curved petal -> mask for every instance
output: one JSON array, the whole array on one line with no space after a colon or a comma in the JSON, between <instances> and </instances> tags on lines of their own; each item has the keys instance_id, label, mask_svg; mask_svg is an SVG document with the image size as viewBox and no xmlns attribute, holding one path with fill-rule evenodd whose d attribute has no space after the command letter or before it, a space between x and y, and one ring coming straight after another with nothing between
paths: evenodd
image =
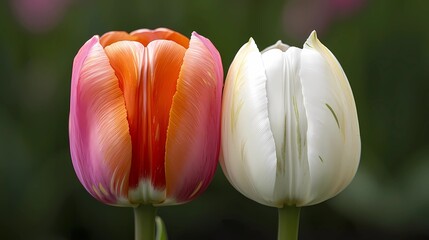
<instances>
[{"instance_id":1,"label":"curved petal","mask_svg":"<svg viewBox=\"0 0 429 240\"><path fill-rule=\"evenodd\" d=\"M288 47L278 42L274 47L264 52L262 56L267 76L268 109L271 129L275 140L277 157L277 168L276 181L273 201L279 204L294 205L299 205L306 201L309 188L309 172L307 156L306 134L307 132L307 120L303 102L302 88L299 74L300 64L301 49L293 47Z\"/></svg>"},{"instance_id":2,"label":"curved petal","mask_svg":"<svg viewBox=\"0 0 429 240\"><path fill-rule=\"evenodd\" d=\"M166 183L165 174L165 159L167 132L170 116L170 111L174 95L176 91L177 82L182 65L186 49L180 45L171 41L157 40L150 43L147 48L149 65L147 80L148 98L148 120L150 132L149 137L148 135L151 148L150 154L151 164L151 182L155 189L165 190Z\"/></svg>"},{"instance_id":3,"label":"curved petal","mask_svg":"<svg viewBox=\"0 0 429 240\"><path fill-rule=\"evenodd\" d=\"M219 80L221 85L221 89L223 85L223 74L224 76L222 64L221 57L218 51L215 47L210 40L200 35L196 32L193 32L192 35L202 42L209 52L216 66L215 68L216 78L218 82Z\"/></svg>"},{"instance_id":4,"label":"curved petal","mask_svg":"<svg viewBox=\"0 0 429 240\"><path fill-rule=\"evenodd\" d=\"M165 198L165 171L164 167L165 157L165 146L168 122L172 99L176 89L177 80L186 50L180 45L171 41L160 40L151 42L146 49L141 43L133 41L122 41L114 43L104 49L118 78L120 87L124 94L132 142L132 162L129 180L129 197L131 202L140 203L154 203L162 202Z\"/></svg>"},{"instance_id":5,"label":"curved petal","mask_svg":"<svg viewBox=\"0 0 429 240\"><path fill-rule=\"evenodd\" d=\"M136 127L139 118L141 114L141 104L139 100L141 93L141 87L142 70L146 63L144 58L145 52L145 48L140 43L131 41L119 41L121 42L116 42L106 47L105 52L109 60L111 66L115 72L115 74L118 79L119 86L123 94L127 111L127 116L130 127L131 135L136 135L132 132Z\"/></svg>"},{"instance_id":6,"label":"curved petal","mask_svg":"<svg viewBox=\"0 0 429 240\"><path fill-rule=\"evenodd\" d=\"M128 187L128 175L131 162L131 142L124 100L115 73L109 64L109 60L105 54L97 36L87 42L79 52L74 61L72 81L69 123L69 138L73 165L79 179L84 186L94 197L103 202L115 205L128 205L126 198Z\"/></svg>"},{"instance_id":7,"label":"curved petal","mask_svg":"<svg viewBox=\"0 0 429 240\"><path fill-rule=\"evenodd\" d=\"M346 187L355 175L359 163L360 153L360 139L357 113L353 95L346 76L339 63L331 52L322 44L318 40L314 31L304 45L301 57L301 67L300 74L302 81L304 100L308 121L307 143L308 147L308 156L311 179L311 196L304 205L309 205L318 203L334 196Z\"/></svg>"},{"instance_id":8,"label":"curved petal","mask_svg":"<svg viewBox=\"0 0 429 240\"><path fill-rule=\"evenodd\" d=\"M172 30L165 28L158 28L154 30L146 29L142 29L134 31L133 31L130 35L137 38L135 40L140 42L141 43L145 46L146 46L151 42L155 40L170 40L175 42L187 49L189 46L189 39L181 34Z\"/></svg>"},{"instance_id":9,"label":"curved petal","mask_svg":"<svg viewBox=\"0 0 429 240\"><path fill-rule=\"evenodd\" d=\"M272 202L276 177L276 169L277 165L275 144L268 117L268 108L266 84L267 79L266 77L261 55L253 39L249 39L251 40L239 50L230 67L226 80L223 99L222 112L222 153L221 164L224 172L235 188L247 197L256 201L262 204L273 206L277 204Z\"/></svg>"},{"instance_id":10,"label":"curved petal","mask_svg":"<svg viewBox=\"0 0 429 240\"><path fill-rule=\"evenodd\" d=\"M102 35L100 39L100 43L104 48L111 44L120 41L137 41L144 45L144 46L148 46L151 41L158 40L169 40L173 41L177 43L185 48L189 48L189 39L181 34L172 30L165 28L158 28L154 30L148 29L142 29L136 30L130 33L123 31L114 31L108 32Z\"/></svg>"},{"instance_id":11,"label":"curved petal","mask_svg":"<svg viewBox=\"0 0 429 240\"><path fill-rule=\"evenodd\" d=\"M132 144L132 155L130 171L128 182L129 186L129 201L136 203L141 203L150 202L151 198L151 194L132 194L139 184L142 179L146 179L150 177L150 165L149 146L147 138L148 133L147 108L144 104L146 97L146 87L143 82L147 73L146 69L147 63L145 47L138 42L132 41L120 41L113 43L105 48L106 53L118 79L119 86L123 93L129 126L129 130Z\"/></svg>"},{"instance_id":12,"label":"curved petal","mask_svg":"<svg viewBox=\"0 0 429 240\"><path fill-rule=\"evenodd\" d=\"M124 40L131 41L136 41L137 39L137 38L124 31L112 31L104 34L100 37L100 43L104 48L116 42L121 41L126 41Z\"/></svg>"},{"instance_id":13,"label":"curved petal","mask_svg":"<svg viewBox=\"0 0 429 240\"><path fill-rule=\"evenodd\" d=\"M189 201L206 189L214 174L218 161L220 129L220 107L221 103L222 79L218 74L223 72L219 54L210 41L195 33L191 36L190 47L186 52L171 110L167 135L166 156L166 168L167 200L164 204L171 204Z\"/></svg>"}]
</instances>

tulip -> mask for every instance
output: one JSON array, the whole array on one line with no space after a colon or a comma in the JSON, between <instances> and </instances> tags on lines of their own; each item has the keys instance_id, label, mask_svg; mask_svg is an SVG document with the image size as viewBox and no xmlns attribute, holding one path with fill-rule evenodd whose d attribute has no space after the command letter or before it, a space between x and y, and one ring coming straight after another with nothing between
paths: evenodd
<instances>
[{"instance_id":1,"label":"tulip","mask_svg":"<svg viewBox=\"0 0 429 240\"><path fill-rule=\"evenodd\" d=\"M231 65L226 78L222 107L221 140L221 165L224 173L232 185L245 196L261 204L279 208L279 220L291 222L290 217L283 214L284 211L292 212L296 221L299 217L299 207L316 204L333 197L343 190L352 180L357 170L360 157L360 138L357 113L351 89L346 76L334 55L318 40L314 30L305 43L303 49L289 46L279 42L263 51L259 51L253 39L241 47ZM279 227L279 237L284 234Z\"/></svg>"},{"instance_id":2,"label":"tulip","mask_svg":"<svg viewBox=\"0 0 429 240\"><path fill-rule=\"evenodd\" d=\"M94 36L83 45L74 60L72 76L69 124L69 136L72 161L77 177L85 188L94 198L109 205L138 207L140 205L152 205L161 206L185 203L200 195L207 187L213 177L218 161L220 142L220 126L221 94L223 82L223 70L219 53L209 40L194 32L190 39L169 29L161 28L154 30L141 29L129 34L125 32L109 32L100 37Z\"/></svg>"}]
</instances>

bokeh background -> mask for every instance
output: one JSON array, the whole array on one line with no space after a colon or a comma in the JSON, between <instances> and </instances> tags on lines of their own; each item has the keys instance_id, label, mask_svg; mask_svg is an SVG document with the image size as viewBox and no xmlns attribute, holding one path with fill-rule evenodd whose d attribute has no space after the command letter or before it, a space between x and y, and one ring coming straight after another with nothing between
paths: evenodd
<instances>
[{"instance_id":1,"label":"bokeh background","mask_svg":"<svg viewBox=\"0 0 429 240\"><path fill-rule=\"evenodd\" d=\"M301 46L311 30L316 29L321 40L338 58L347 74L353 90L358 110L362 141L362 152L360 168L352 184L338 196L322 204L304 208L301 213L300 239L429 239L429 13L429 1L411 0L275 0L271 1L221 0L214 1L204 0L149 1L145 0L2 0L0 6L0 239L133 239L133 209L107 206L94 200L82 187L74 173L68 149L68 120L71 67L74 56L83 43L93 35L113 30L130 31L141 28L169 27L189 36L194 30L211 39L221 53L226 72L237 50L252 36L262 50L279 39L291 45ZM218 168L214 181L203 195L189 204L159 209L158 214L164 219L171 239L276 239L277 209L263 206L248 200L232 188Z\"/></svg>"}]
</instances>

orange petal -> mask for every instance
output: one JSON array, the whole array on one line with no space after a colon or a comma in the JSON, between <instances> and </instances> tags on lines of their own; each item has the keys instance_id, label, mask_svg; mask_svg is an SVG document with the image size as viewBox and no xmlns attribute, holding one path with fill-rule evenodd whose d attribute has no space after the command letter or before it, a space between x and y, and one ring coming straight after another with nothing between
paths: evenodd
<instances>
[{"instance_id":1,"label":"orange petal","mask_svg":"<svg viewBox=\"0 0 429 240\"><path fill-rule=\"evenodd\" d=\"M119 84L124 96L130 130L132 145L132 161L129 180L129 187L132 189L137 187L141 178L149 178L150 174L150 160L149 145L147 135L149 134L147 117L148 113L147 102L147 63L146 50L144 46L138 42L132 41L120 41L112 44L105 48L106 53L118 79Z\"/></svg>"},{"instance_id":2,"label":"orange petal","mask_svg":"<svg viewBox=\"0 0 429 240\"><path fill-rule=\"evenodd\" d=\"M124 96L128 119L131 129L135 128L142 113L141 110L141 104L138 100L142 94L139 88L141 87L142 69L146 66L146 61L144 57L145 53L145 48L140 43L131 41L120 41L112 44L105 48L106 55L108 56L110 63L118 79L119 86L122 91Z\"/></svg>"},{"instance_id":3,"label":"orange petal","mask_svg":"<svg viewBox=\"0 0 429 240\"><path fill-rule=\"evenodd\" d=\"M161 190L165 189L165 172L164 168L165 156L165 146L168 122L172 99L176 89L177 81L186 49L173 41L152 41L146 49L140 42L126 41L121 41L104 48L119 81L119 85L124 94L132 142L132 163L128 186L132 189L143 187L138 185L147 184L148 178L153 188ZM133 201L150 201L150 195L148 200L143 196L133 194Z\"/></svg>"},{"instance_id":4,"label":"orange petal","mask_svg":"<svg viewBox=\"0 0 429 240\"><path fill-rule=\"evenodd\" d=\"M148 125L150 132L149 140L151 149L151 181L154 188L165 189L165 146L171 106L174 94L176 93L176 86L186 49L180 45L171 41L156 40L148 44L147 48L149 65L147 78L148 116Z\"/></svg>"},{"instance_id":5,"label":"orange petal","mask_svg":"<svg viewBox=\"0 0 429 240\"><path fill-rule=\"evenodd\" d=\"M181 34L179 33L166 28L160 28L153 30L147 29L143 29L137 30L131 33L130 35L136 37L136 41L138 41L144 45L145 46L147 46L151 41L164 39L162 40L171 40L181 45L185 48L189 48L189 39Z\"/></svg>"},{"instance_id":6,"label":"orange petal","mask_svg":"<svg viewBox=\"0 0 429 240\"><path fill-rule=\"evenodd\" d=\"M110 31L112 32L108 32L101 36L100 41L100 43L104 48L116 42L126 40L136 40L136 37L131 35L128 33L124 31Z\"/></svg>"},{"instance_id":7,"label":"orange petal","mask_svg":"<svg viewBox=\"0 0 429 240\"><path fill-rule=\"evenodd\" d=\"M223 72L219 54L210 41L194 33L190 42L190 47L186 52L171 110L166 149L166 160L167 202L185 202L190 200L206 189L212 178L218 162L220 127L220 116L221 94L223 79Z\"/></svg>"}]
</instances>

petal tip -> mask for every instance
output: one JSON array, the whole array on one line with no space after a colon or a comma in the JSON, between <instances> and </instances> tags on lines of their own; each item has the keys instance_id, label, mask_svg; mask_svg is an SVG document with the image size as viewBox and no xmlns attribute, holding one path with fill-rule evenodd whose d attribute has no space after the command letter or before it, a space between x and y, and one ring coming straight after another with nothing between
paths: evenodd
<instances>
[{"instance_id":1,"label":"petal tip","mask_svg":"<svg viewBox=\"0 0 429 240\"><path fill-rule=\"evenodd\" d=\"M260 52L258 47L255 41L251 36L249 40L244 46L247 46L249 50L254 51Z\"/></svg>"},{"instance_id":2,"label":"petal tip","mask_svg":"<svg viewBox=\"0 0 429 240\"><path fill-rule=\"evenodd\" d=\"M201 41L205 43L208 42L212 43L211 42L211 41L205 37L201 35L195 31L194 30L191 34L191 38L196 38Z\"/></svg>"},{"instance_id":3,"label":"petal tip","mask_svg":"<svg viewBox=\"0 0 429 240\"><path fill-rule=\"evenodd\" d=\"M207 46L205 47L211 48L211 44L212 45L214 44L207 38L201 35L195 31L194 30L191 34L191 38L195 37L196 38L202 42Z\"/></svg>"},{"instance_id":4,"label":"petal tip","mask_svg":"<svg viewBox=\"0 0 429 240\"><path fill-rule=\"evenodd\" d=\"M100 37L98 36L100 35L95 35L88 41L98 41Z\"/></svg>"},{"instance_id":5,"label":"petal tip","mask_svg":"<svg viewBox=\"0 0 429 240\"><path fill-rule=\"evenodd\" d=\"M199 37L202 35L199 34L195 31L194 30L191 34L191 36Z\"/></svg>"},{"instance_id":6,"label":"petal tip","mask_svg":"<svg viewBox=\"0 0 429 240\"><path fill-rule=\"evenodd\" d=\"M250 37L248 41L249 44L256 44L255 40L251 37Z\"/></svg>"},{"instance_id":7,"label":"petal tip","mask_svg":"<svg viewBox=\"0 0 429 240\"><path fill-rule=\"evenodd\" d=\"M307 47L314 48L314 46L320 44L320 41L318 40L317 33L314 29L310 34L304 45L304 49L305 48Z\"/></svg>"},{"instance_id":8,"label":"petal tip","mask_svg":"<svg viewBox=\"0 0 429 240\"><path fill-rule=\"evenodd\" d=\"M77 85L78 76L81 70L83 64L87 56L93 47L98 43L99 43L99 37L98 35L94 35L93 37L86 41L84 45L80 48L73 61L72 76L72 88L76 87Z\"/></svg>"},{"instance_id":9,"label":"petal tip","mask_svg":"<svg viewBox=\"0 0 429 240\"><path fill-rule=\"evenodd\" d=\"M196 39L202 43L209 52L210 53L212 58L215 62L216 66L216 70L217 76L218 81L222 82L223 80L223 70L221 57L219 52L211 41L211 40L199 34L195 31L193 31L192 34L191 39Z\"/></svg>"}]
</instances>

